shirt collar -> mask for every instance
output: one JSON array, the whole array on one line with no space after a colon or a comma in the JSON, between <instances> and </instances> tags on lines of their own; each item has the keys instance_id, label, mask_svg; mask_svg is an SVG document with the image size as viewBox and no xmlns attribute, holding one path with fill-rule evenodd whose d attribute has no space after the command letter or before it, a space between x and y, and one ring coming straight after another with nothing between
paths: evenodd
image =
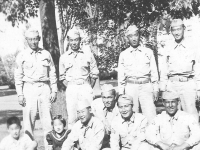
<instances>
[{"instance_id":1,"label":"shirt collar","mask_svg":"<svg viewBox=\"0 0 200 150\"><path fill-rule=\"evenodd\" d=\"M141 45L140 45L136 48L132 48L134 47L130 46L130 52L139 51L141 52Z\"/></svg>"},{"instance_id":2,"label":"shirt collar","mask_svg":"<svg viewBox=\"0 0 200 150\"><path fill-rule=\"evenodd\" d=\"M178 44L175 40L174 43L174 49L175 49L179 46L183 46L185 49L187 45L187 42L185 38L179 43Z\"/></svg>"},{"instance_id":3,"label":"shirt collar","mask_svg":"<svg viewBox=\"0 0 200 150\"><path fill-rule=\"evenodd\" d=\"M32 54L37 51L32 50L30 47L27 49L30 54ZM41 53L42 49L40 48L39 47L37 53Z\"/></svg>"},{"instance_id":4,"label":"shirt collar","mask_svg":"<svg viewBox=\"0 0 200 150\"><path fill-rule=\"evenodd\" d=\"M69 46L68 54L69 52L69 55L73 53L75 53ZM78 51L76 52L80 53L84 53L83 49L80 47Z\"/></svg>"},{"instance_id":5,"label":"shirt collar","mask_svg":"<svg viewBox=\"0 0 200 150\"><path fill-rule=\"evenodd\" d=\"M169 121L172 119L174 120L178 120L179 116L180 116L181 112L179 109L173 117L172 117L167 114L167 112L165 112L168 117Z\"/></svg>"},{"instance_id":6,"label":"shirt collar","mask_svg":"<svg viewBox=\"0 0 200 150\"><path fill-rule=\"evenodd\" d=\"M122 120L122 124L128 121L134 123L135 119L135 114L134 112L129 120L124 120L126 119L122 118L123 122Z\"/></svg>"}]
</instances>

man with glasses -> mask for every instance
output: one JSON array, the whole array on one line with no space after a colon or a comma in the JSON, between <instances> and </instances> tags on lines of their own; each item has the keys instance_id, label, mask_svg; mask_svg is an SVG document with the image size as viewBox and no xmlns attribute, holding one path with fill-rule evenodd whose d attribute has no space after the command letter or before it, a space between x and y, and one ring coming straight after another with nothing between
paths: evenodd
<instances>
[{"instance_id":1,"label":"man with glasses","mask_svg":"<svg viewBox=\"0 0 200 150\"><path fill-rule=\"evenodd\" d=\"M154 55L152 50L148 48L145 47L140 41L140 30L134 25L132 25L127 28L126 33L125 33L127 38L130 45L130 47L128 48L120 54L118 66L118 82L119 94L127 94L133 97L134 105L134 110L135 112L139 112L139 104L140 102L142 112L147 118L150 122L156 115L156 109L154 103L154 101L156 101L158 97L158 73Z\"/></svg>"},{"instance_id":2,"label":"man with glasses","mask_svg":"<svg viewBox=\"0 0 200 150\"><path fill-rule=\"evenodd\" d=\"M180 104L179 95L175 92L170 91L172 92L164 92L162 96L163 100L163 104L165 108L165 111L164 111L160 114L156 116L152 123L146 128L146 138L149 143L153 145L151 149L152 150L198 150L200 149L200 145L198 145L200 141L200 128L198 123L194 116L186 112L179 110L178 108L179 102Z\"/></svg>"},{"instance_id":3,"label":"man with glasses","mask_svg":"<svg viewBox=\"0 0 200 150\"><path fill-rule=\"evenodd\" d=\"M111 124L115 117L119 115L119 111L117 106L116 104L117 100L116 99L117 97L115 89L111 84L105 84L101 86L101 98L96 99L92 102L91 107L92 107L92 111L95 117L99 118L103 123L105 127L106 132L103 143L103 148L108 147L110 147L110 138L111 128Z\"/></svg>"},{"instance_id":4,"label":"man with glasses","mask_svg":"<svg viewBox=\"0 0 200 150\"><path fill-rule=\"evenodd\" d=\"M200 100L200 62L199 51L200 47L198 42L194 40L189 39L189 38L184 36L185 28L185 27L182 20L180 19L173 19L171 25L171 30L172 34L174 37L174 42L165 46L164 50L165 52L163 62L159 62L161 65L160 71L161 69L160 76L160 90L163 91L168 91L173 90L177 92L179 96L181 103L182 109L187 112L193 114L198 121L200 119L199 118L195 103L196 99Z\"/></svg>"},{"instance_id":5,"label":"man with glasses","mask_svg":"<svg viewBox=\"0 0 200 150\"><path fill-rule=\"evenodd\" d=\"M40 39L39 32L36 30L31 28L27 30L25 34L28 45L28 48L24 50L19 53L16 59L15 76L15 81L16 89L18 97L19 104L23 106L23 111L24 131L29 132L33 137L33 130L34 130L37 113L39 111L40 118L42 123L42 125L44 132L44 136L45 138L48 132L52 130L51 121L51 103L55 102L57 90L57 81L54 64L52 58L50 54L47 50L42 49L38 46ZM44 138L45 143L46 149L48 145L46 139Z\"/></svg>"},{"instance_id":6,"label":"man with glasses","mask_svg":"<svg viewBox=\"0 0 200 150\"><path fill-rule=\"evenodd\" d=\"M133 110L133 105L134 105L132 97L128 95L121 95L118 100L117 105L119 109L120 115L116 117L115 118L112 123L111 127L110 144L110 149L113 150L149 150L149 145L145 142L145 129L147 125L147 121L146 117L139 113L135 113ZM107 148L103 150L109 150L109 148Z\"/></svg>"}]
</instances>

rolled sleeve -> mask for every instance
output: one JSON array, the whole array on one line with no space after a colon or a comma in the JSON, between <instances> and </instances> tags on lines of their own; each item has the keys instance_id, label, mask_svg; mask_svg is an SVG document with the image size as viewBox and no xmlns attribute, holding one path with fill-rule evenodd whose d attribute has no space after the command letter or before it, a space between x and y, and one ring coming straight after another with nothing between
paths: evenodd
<instances>
[{"instance_id":1,"label":"rolled sleeve","mask_svg":"<svg viewBox=\"0 0 200 150\"><path fill-rule=\"evenodd\" d=\"M98 70L96 61L93 54L91 52L91 56L90 69L90 77L96 79L97 79L99 74L99 70Z\"/></svg>"},{"instance_id":2,"label":"rolled sleeve","mask_svg":"<svg viewBox=\"0 0 200 150\"><path fill-rule=\"evenodd\" d=\"M200 52L196 52L196 54L195 52L196 56L195 60L196 58L195 62L196 62L194 67L196 82L197 86L197 90L200 91ZM200 49L200 45L199 47L198 51Z\"/></svg>"},{"instance_id":3,"label":"rolled sleeve","mask_svg":"<svg viewBox=\"0 0 200 150\"><path fill-rule=\"evenodd\" d=\"M189 122L190 135L189 139L185 142L191 146L191 147L198 144L200 141L200 133L199 135L200 131L200 128L198 123L193 116L189 116L191 117L188 117L188 121L189 119L188 124Z\"/></svg>"},{"instance_id":4,"label":"rolled sleeve","mask_svg":"<svg viewBox=\"0 0 200 150\"><path fill-rule=\"evenodd\" d=\"M52 93L53 92L57 92L57 80L55 66L52 58L50 54L49 58L50 56L50 68L49 75L51 86Z\"/></svg>"},{"instance_id":5,"label":"rolled sleeve","mask_svg":"<svg viewBox=\"0 0 200 150\"><path fill-rule=\"evenodd\" d=\"M21 53L19 53L16 58L16 63L14 73L15 82L16 90L18 96L23 95L23 79L24 75L23 68L23 54Z\"/></svg>"},{"instance_id":6,"label":"rolled sleeve","mask_svg":"<svg viewBox=\"0 0 200 150\"><path fill-rule=\"evenodd\" d=\"M122 94L124 94L126 81L125 71L124 60L123 52L122 52L119 57L118 66L118 85L119 95Z\"/></svg>"},{"instance_id":7,"label":"rolled sleeve","mask_svg":"<svg viewBox=\"0 0 200 150\"><path fill-rule=\"evenodd\" d=\"M65 79L66 73L65 75L66 72L64 62L64 57L63 59L64 55L63 54L60 58L59 63L59 80L61 81L65 80Z\"/></svg>"}]
</instances>

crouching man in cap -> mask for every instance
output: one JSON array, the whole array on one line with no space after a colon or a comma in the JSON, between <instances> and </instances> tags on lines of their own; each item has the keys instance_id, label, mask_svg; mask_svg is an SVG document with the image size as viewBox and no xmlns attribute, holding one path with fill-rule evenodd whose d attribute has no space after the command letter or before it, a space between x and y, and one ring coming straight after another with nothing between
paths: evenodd
<instances>
[{"instance_id":1,"label":"crouching man in cap","mask_svg":"<svg viewBox=\"0 0 200 150\"><path fill-rule=\"evenodd\" d=\"M77 104L77 113L79 120L75 123L69 136L63 144L62 149L63 150L72 150L76 143L78 144L81 150L100 150L100 148L101 148L104 136L104 132L105 132L103 123L97 118L92 115L91 110L91 106L89 102L91 99L92 101L92 97L87 97L89 98L83 97Z\"/></svg>"},{"instance_id":2,"label":"crouching man in cap","mask_svg":"<svg viewBox=\"0 0 200 150\"><path fill-rule=\"evenodd\" d=\"M145 138L145 128L147 125L147 121L146 117L139 113L135 113L133 110L133 100L131 96L125 95L121 95L118 100L117 104L121 115L120 115L113 120L111 127L111 133L110 142L111 150L148 150L149 146L148 144L144 142Z\"/></svg>"},{"instance_id":3,"label":"crouching man in cap","mask_svg":"<svg viewBox=\"0 0 200 150\"><path fill-rule=\"evenodd\" d=\"M66 87L66 102L68 117L68 127L71 128L76 121L77 120L76 109L76 104L78 100L79 95L91 95L92 98L93 96L93 92L92 88L94 87L95 83L95 82L98 77L99 72L96 63L96 61L93 55L89 46L81 46L81 39L79 31L77 29L73 28L68 32L67 36L69 44L69 50L67 51L61 56L59 64L59 69L60 75L59 80L63 82L63 83Z\"/></svg>"},{"instance_id":4,"label":"crouching man in cap","mask_svg":"<svg viewBox=\"0 0 200 150\"><path fill-rule=\"evenodd\" d=\"M103 84L101 88L101 98L97 99L95 99L92 103L92 111L94 115L95 116L99 118L104 124L106 132L103 143L103 148L108 147L110 147L110 138L111 128L111 124L115 117L119 115L119 110L116 104L116 92L114 87L110 84Z\"/></svg>"},{"instance_id":5,"label":"crouching man in cap","mask_svg":"<svg viewBox=\"0 0 200 150\"><path fill-rule=\"evenodd\" d=\"M194 116L185 112L178 110L178 104L180 103L178 94L174 92L164 92L163 95L163 104L165 107L165 111L158 115L156 117L152 123L146 128L146 137L147 141L153 145L151 150L159 150L157 149L166 150L200 150L200 144L199 146L200 138L200 128L198 123Z\"/></svg>"},{"instance_id":6,"label":"crouching man in cap","mask_svg":"<svg viewBox=\"0 0 200 150\"><path fill-rule=\"evenodd\" d=\"M154 100L157 100L158 96L158 73L154 55L152 50L143 46L140 42L140 32L138 28L134 25L132 25L127 28L126 33L130 46L129 48L128 48L120 54L118 68L118 80L119 94L127 94L133 97L134 105L134 110L135 112L139 112L139 103L140 103L142 111L142 113L146 116L149 121L153 120L156 115L156 109L154 104Z\"/></svg>"}]
</instances>

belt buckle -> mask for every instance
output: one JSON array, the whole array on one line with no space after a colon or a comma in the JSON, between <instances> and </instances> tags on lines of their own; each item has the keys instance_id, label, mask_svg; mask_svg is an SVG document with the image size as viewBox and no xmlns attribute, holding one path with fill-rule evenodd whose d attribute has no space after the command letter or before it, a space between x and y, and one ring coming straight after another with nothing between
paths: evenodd
<instances>
[{"instance_id":1,"label":"belt buckle","mask_svg":"<svg viewBox=\"0 0 200 150\"><path fill-rule=\"evenodd\" d=\"M77 80L76 83L78 85L82 85L83 83L83 81L79 80Z\"/></svg>"}]
</instances>

